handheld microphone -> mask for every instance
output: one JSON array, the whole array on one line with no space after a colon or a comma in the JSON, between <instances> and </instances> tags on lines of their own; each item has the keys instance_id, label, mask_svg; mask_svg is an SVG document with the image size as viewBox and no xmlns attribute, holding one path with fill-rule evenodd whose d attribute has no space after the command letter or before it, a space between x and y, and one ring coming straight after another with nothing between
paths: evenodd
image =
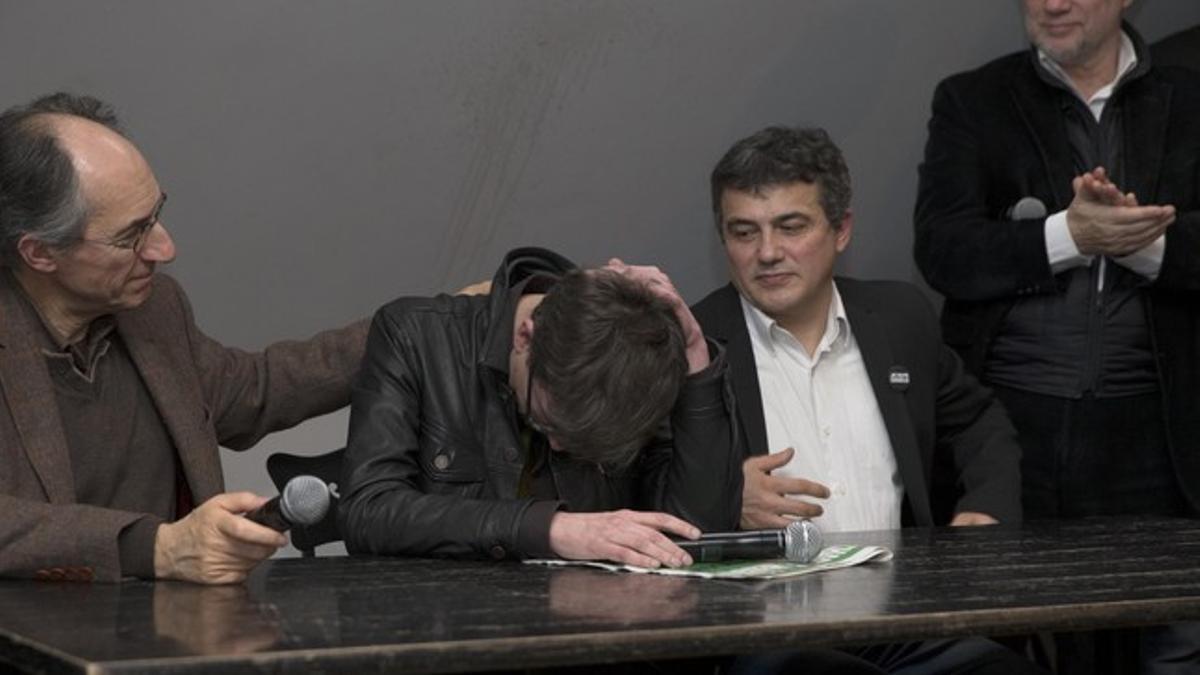
<instances>
[{"instance_id":1,"label":"handheld microphone","mask_svg":"<svg viewBox=\"0 0 1200 675\"><path fill-rule=\"evenodd\" d=\"M801 519L789 523L786 528L779 530L764 530L702 534L699 539L676 541L677 545L690 554L695 562L714 562L737 559L766 559L785 558L792 562L808 563L815 559L823 547L822 536L818 527L811 520Z\"/></svg>"},{"instance_id":2,"label":"handheld microphone","mask_svg":"<svg viewBox=\"0 0 1200 675\"><path fill-rule=\"evenodd\" d=\"M280 495L273 498L262 506L246 514L248 519L281 532L287 531L294 526L309 526L320 522L325 516L330 506L330 492L327 484L319 478L309 475L300 475L292 478L285 485Z\"/></svg>"},{"instance_id":3,"label":"handheld microphone","mask_svg":"<svg viewBox=\"0 0 1200 675\"><path fill-rule=\"evenodd\" d=\"M1013 220L1038 219L1046 217L1047 213L1047 209L1044 203L1036 197L1027 196L1020 199L1006 210L1005 215L1006 219Z\"/></svg>"}]
</instances>

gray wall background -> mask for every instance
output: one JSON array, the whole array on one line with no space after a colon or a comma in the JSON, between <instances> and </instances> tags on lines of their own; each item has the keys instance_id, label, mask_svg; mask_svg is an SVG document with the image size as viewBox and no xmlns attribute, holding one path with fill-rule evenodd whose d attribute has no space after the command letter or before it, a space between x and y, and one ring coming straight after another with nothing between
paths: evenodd
<instances>
[{"instance_id":1,"label":"gray wall background","mask_svg":"<svg viewBox=\"0 0 1200 675\"><path fill-rule=\"evenodd\" d=\"M187 287L202 329L227 344L254 349L280 338L302 336L361 317L396 295L438 293L490 276L502 252L522 243L552 247L583 263L599 263L612 256L661 265L691 302L725 281L724 265L709 213L706 174L732 141L772 123L824 125L846 152L855 184L856 233L841 271L861 277L916 279L910 257L912 204L932 89L941 78L1025 46L1017 0L327 0L125 0L0 0L0 107L59 89L90 93L113 103L172 198L163 217L180 249L170 270ZM270 451L318 452L343 445L347 416L344 410L272 436L247 453L222 452L230 488L272 493L263 462ZM1200 1L1140 0L1130 16L1149 41L1200 22Z\"/></svg>"}]
</instances>

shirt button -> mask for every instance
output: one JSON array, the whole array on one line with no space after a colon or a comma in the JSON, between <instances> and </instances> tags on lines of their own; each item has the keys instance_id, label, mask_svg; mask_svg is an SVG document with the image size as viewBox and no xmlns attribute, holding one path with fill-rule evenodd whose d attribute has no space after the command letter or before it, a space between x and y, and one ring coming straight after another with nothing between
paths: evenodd
<instances>
[{"instance_id":1,"label":"shirt button","mask_svg":"<svg viewBox=\"0 0 1200 675\"><path fill-rule=\"evenodd\" d=\"M826 426L822 427L822 433L827 437L831 435L832 431L830 426L826 425Z\"/></svg>"},{"instance_id":2,"label":"shirt button","mask_svg":"<svg viewBox=\"0 0 1200 675\"><path fill-rule=\"evenodd\" d=\"M502 545L496 544L490 548L489 552L492 557L497 560L503 560L506 556L506 551Z\"/></svg>"},{"instance_id":3,"label":"shirt button","mask_svg":"<svg viewBox=\"0 0 1200 675\"><path fill-rule=\"evenodd\" d=\"M515 447L510 446L505 448L504 452L504 456L507 461L512 462L517 461L519 455Z\"/></svg>"},{"instance_id":4,"label":"shirt button","mask_svg":"<svg viewBox=\"0 0 1200 675\"><path fill-rule=\"evenodd\" d=\"M450 464L450 458L444 454L439 454L434 457L433 462L435 468L439 470L444 470L448 468Z\"/></svg>"}]
</instances>

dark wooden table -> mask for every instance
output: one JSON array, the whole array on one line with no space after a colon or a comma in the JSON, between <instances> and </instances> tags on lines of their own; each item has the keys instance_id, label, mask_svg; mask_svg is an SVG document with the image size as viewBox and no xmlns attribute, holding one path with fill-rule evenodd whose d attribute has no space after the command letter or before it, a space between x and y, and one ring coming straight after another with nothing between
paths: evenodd
<instances>
[{"instance_id":1,"label":"dark wooden table","mask_svg":"<svg viewBox=\"0 0 1200 675\"><path fill-rule=\"evenodd\" d=\"M295 672L468 671L728 654L806 645L838 645L936 637L1154 624L1200 617L1200 521L1123 519L1026 525L1022 528L920 529L829 538L893 546L895 561L773 582L730 582L612 573L586 569L553 569L509 563L363 558L284 559L266 563L245 586L204 587L172 582L132 582L116 585L0 581L0 660L51 672Z\"/></svg>"}]
</instances>

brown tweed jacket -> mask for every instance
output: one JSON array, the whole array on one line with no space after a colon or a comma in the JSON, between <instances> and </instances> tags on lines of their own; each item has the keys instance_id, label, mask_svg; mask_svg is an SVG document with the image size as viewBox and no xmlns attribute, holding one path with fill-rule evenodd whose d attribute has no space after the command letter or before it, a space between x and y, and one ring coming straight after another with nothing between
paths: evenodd
<instances>
[{"instance_id":1,"label":"brown tweed jacket","mask_svg":"<svg viewBox=\"0 0 1200 675\"><path fill-rule=\"evenodd\" d=\"M174 443L187 484L197 504L225 490L217 445L242 451L265 435L349 404L349 386L364 351L366 321L323 333L307 341L278 343L257 354L226 347L205 336L195 325L188 300L176 281L160 273L150 298L139 308L116 315L116 328L147 388ZM18 303L22 301L9 274L0 275L0 430L0 576L118 581L121 575L117 539L121 530L144 515L76 502L70 458L45 358L32 340L40 326L30 324ZM147 484L147 491L166 488Z\"/></svg>"}]
</instances>

